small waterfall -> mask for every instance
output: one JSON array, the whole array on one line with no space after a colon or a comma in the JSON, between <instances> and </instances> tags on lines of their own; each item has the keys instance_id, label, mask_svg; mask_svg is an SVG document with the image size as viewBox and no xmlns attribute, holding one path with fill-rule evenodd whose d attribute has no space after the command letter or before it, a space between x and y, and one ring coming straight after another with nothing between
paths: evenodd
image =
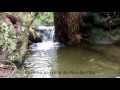
<instances>
[{"instance_id":1,"label":"small waterfall","mask_svg":"<svg viewBox=\"0 0 120 90\"><path fill-rule=\"evenodd\" d=\"M54 37L54 31L56 30L51 30L49 34L49 37L50 41L53 41Z\"/></svg>"},{"instance_id":2,"label":"small waterfall","mask_svg":"<svg viewBox=\"0 0 120 90\"><path fill-rule=\"evenodd\" d=\"M53 26L49 27L51 26L42 26L38 28L37 27L37 32L38 32L41 37L42 35L42 42L53 41L54 37L54 33L55 31Z\"/></svg>"}]
</instances>

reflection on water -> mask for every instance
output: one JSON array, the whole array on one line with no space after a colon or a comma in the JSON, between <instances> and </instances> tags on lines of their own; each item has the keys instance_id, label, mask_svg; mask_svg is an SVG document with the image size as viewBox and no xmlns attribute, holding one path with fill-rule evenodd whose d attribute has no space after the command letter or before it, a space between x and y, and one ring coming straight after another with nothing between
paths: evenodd
<instances>
[{"instance_id":1,"label":"reflection on water","mask_svg":"<svg viewBox=\"0 0 120 90\"><path fill-rule=\"evenodd\" d=\"M82 45L78 47L66 47L58 43L54 43L50 41L51 42L46 42L34 44L35 45L30 46L29 52L25 61L26 67L28 70L29 68L28 74L29 72L29 77L38 78L78 78L88 78L97 77L99 78L104 77L108 78L109 77L115 77L120 76L120 47L112 46L98 46L86 45Z\"/></svg>"}]
</instances>

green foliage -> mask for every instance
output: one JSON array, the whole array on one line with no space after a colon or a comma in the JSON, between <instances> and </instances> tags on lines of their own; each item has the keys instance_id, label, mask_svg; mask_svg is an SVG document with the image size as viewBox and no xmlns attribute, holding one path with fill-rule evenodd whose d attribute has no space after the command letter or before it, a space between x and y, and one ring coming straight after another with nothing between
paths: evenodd
<instances>
[{"instance_id":1,"label":"green foliage","mask_svg":"<svg viewBox=\"0 0 120 90\"><path fill-rule=\"evenodd\" d=\"M9 29L5 23L3 22L1 25L1 29L2 33L0 35L0 46L2 46L2 50L5 51L9 52L10 53L16 49L16 45L17 41L16 39L11 39L11 37L9 35Z\"/></svg>"},{"instance_id":2,"label":"green foliage","mask_svg":"<svg viewBox=\"0 0 120 90\"><path fill-rule=\"evenodd\" d=\"M29 42L27 42L29 34L28 32L28 28L34 18L34 12L33 14L32 12L33 15L30 14L32 13L25 12L17 12L13 13L11 12L7 12L4 14L9 14L13 16L14 17L18 18L18 20L20 20L22 24L21 24L19 29L14 29L16 30L15 32L17 33L12 33L11 31L13 30L10 30L11 28L5 20L6 19L4 19L0 17L0 50L2 50L1 52L3 56L4 57L0 57L3 59L10 60L10 61L15 63L16 62L18 63L16 64L21 64L23 62L25 54L27 50L27 43Z\"/></svg>"},{"instance_id":3,"label":"green foliage","mask_svg":"<svg viewBox=\"0 0 120 90\"><path fill-rule=\"evenodd\" d=\"M18 44L16 43L20 40L15 36L17 35L14 35L10 36L10 31L7 25L5 24L7 23L2 22L0 28L0 47L1 47L3 52L8 53L9 53L10 56L7 58L11 61L18 60L20 63L22 60L23 55L19 52L19 51L17 47Z\"/></svg>"},{"instance_id":4,"label":"green foliage","mask_svg":"<svg viewBox=\"0 0 120 90\"><path fill-rule=\"evenodd\" d=\"M36 26L34 27L39 26L41 25L41 21L37 18L38 19L35 19L32 25L32 26Z\"/></svg>"},{"instance_id":5,"label":"green foliage","mask_svg":"<svg viewBox=\"0 0 120 90\"><path fill-rule=\"evenodd\" d=\"M87 16L83 16L83 18L84 22L85 22L93 24L99 24L101 20L100 15L98 13L94 12L90 12L90 14L89 12Z\"/></svg>"},{"instance_id":6,"label":"green foliage","mask_svg":"<svg viewBox=\"0 0 120 90\"><path fill-rule=\"evenodd\" d=\"M39 14L37 18L36 18L32 25L32 26L36 26L49 24L50 25L54 25L53 13L51 12L43 12L39 13Z\"/></svg>"},{"instance_id":7,"label":"green foliage","mask_svg":"<svg viewBox=\"0 0 120 90\"><path fill-rule=\"evenodd\" d=\"M95 43L99 42L105 38L108 37L108 32L107 32L100 28L92 28L91 30L89 40L90 38L91 42L97 42Z\"/></svg>"},{"instance_id":8,"label":"green foliage","mask_svg":"<svg viewBox=\"0 0 120 90\"><path fill-rule=\"evenodd\" d=\"M97 13L92 13L93 19L93 23L97 24L100 23L100 15Z\"/></svg>"}]
</instances>

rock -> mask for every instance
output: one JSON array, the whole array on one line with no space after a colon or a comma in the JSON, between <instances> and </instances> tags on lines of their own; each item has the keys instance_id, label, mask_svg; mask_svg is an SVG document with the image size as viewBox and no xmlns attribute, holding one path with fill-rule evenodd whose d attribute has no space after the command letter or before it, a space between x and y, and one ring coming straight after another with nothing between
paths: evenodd
<instances>
[{"instance_id":1,"label":"rock","mask_svg":"<svg viewBox=\"0 0 120 90\"><path fill-rule=\"evenodd\" d=\"M27 16L31 16L31 14L30 13L16 12L1 12L0 15L0 42L3 42L1 43L0 43L0 47L1 47L3 52L4 52L6 59L6 60L10 60L12 62L16 62L15 64L18 66L22 65L22 64L24 61L25 56L27 51L28 45L29 28L31 24L30 24L32 20Z\"/></svg>"},{"instance_id":2,"label":"rock","mask_svg":"<svg viewBox=\"0 0 120 90\"><path fill-rule=\"evenodd\" d=\"M109 35L112 42L114 42L115 45L120 45L120 28L115 28L117 29L113 29L110 34L111 35Z\"/></svg>"},{"instance_id":3,"label":"rock","mask_svg":"<svg viewBox=\"0 0 120 90\"><path fill-rule=\"evenodd\" d=\"M35 30L30 27L29 31L30 35L29 33L29 39L30 41L35 43L40 42L42 42L42 36L39 35L41 34L38 34Z\"/></svg>"}]
</instances>

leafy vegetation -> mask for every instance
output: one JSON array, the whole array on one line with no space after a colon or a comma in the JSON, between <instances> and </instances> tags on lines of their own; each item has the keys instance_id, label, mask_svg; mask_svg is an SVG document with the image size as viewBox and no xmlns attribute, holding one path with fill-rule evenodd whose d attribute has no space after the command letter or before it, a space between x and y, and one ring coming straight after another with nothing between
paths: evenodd
<instances>
[{"instance_id":1,"label":"leafy vegetation","mask_svg":"<svg viewBox=\"0 0 120 90\"><path fill-rule=\"evenodd\" d=\"M34 19L34 17L32 17L33 12L32 14L29 12L28 13L22 12L24 13L20 12L21 13L17 12L13 13L12 12L8 13L7 12L5 13L0 13L0 48L1 52L0 52L2 57L0 58L2 59L9 60L13 62L17 62L18 64L22 64L22 63L24 60L25 55L27 50L28 42L28 35L29 37L28 31L30 30L28 30L31 24L31 23ZM16 33L11 33L14 31ZM17 23L18 21L19 23L19 24ZM11 24L12 28L10 26ZM20 16L22 17L19 17Z\"/></svg>"},{"instance_id":2,"label":"leafy vegetation","mask_svg":"<svg viewBox=\"0 0 120 90\"><path fill-rule=\"evenodd\" d=\"M6 47L4 47L3 50L4 51L8 50L8 52L13 51L16 49L16 44L14 44L18 41L15 39L11 39L11 37L9 35L9 30L6 24L3 22L1 26L1 28L4 33L0 35L0 40L4 40L0 43L0 45L4 46L8 46ZM12 43L13 40L15 43Z\"/></svg>"},{"instance_id":3,"label":"leafy vegetation","mask_svg":"<svg viewBox=\"0 0 120 90\"><path fill-rule=\"evenodd\" d=\"M95 43L99 42L105 38L108 37L108 32L103 30L104 29L98 28L92 28L90 34L90 40Z\"/></svg>"},{"instance_id":4,"label":"leafy vegetation","mask_svg":"<svg viewBox=\"0 0 120 90\"><path fill-rule=\"evenodd\" d=\"M51 12L40 12L39 14L33 23L32 26L36 26L45 25L54 25L53 13Z\"/></svg>"},{"instance_id":5,"label":"leafy vegetation","mask_svg":"<svg viewBox=\"0 0 120 90\"><path fill-rule=\"evenodd\" d=\"M101 21L99 14L97 13L92 13L92 14L94 18L94 23L98 24L99 22L100 24L100 19Z\"/></svg>"},{"instance_id":6,"label":"leafy vegetation","mask_svg":"<svg viewBox=\"0 0 120 90\"><path fill-rule=\"evenodd\" d=\"M14 52L17 48L17 45L16 44L18 40L16 36L11 36L9 35L10 31L7 25L5 25L7 24L3 22L2 21L1 25L0 29L1 27L0 40L0 46L2 47L2 51L8 53L10 55ZM11 60L12 60L15 59L10 56L10 61Z\"/></svg>"}]
</instances>

